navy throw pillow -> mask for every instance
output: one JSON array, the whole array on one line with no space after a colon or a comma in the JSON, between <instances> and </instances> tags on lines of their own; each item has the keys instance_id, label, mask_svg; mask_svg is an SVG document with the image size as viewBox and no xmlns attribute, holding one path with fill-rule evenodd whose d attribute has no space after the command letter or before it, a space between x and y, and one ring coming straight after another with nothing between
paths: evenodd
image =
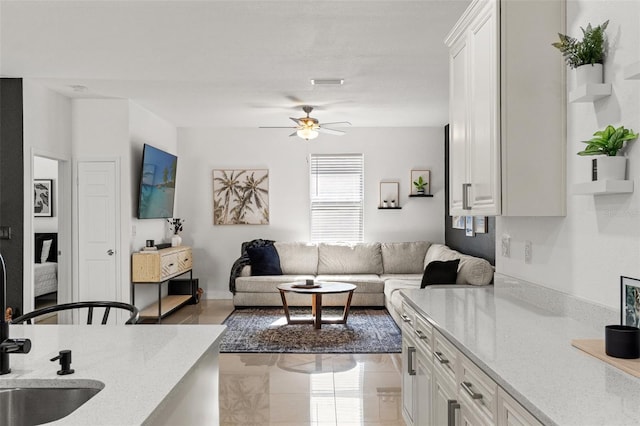
<instances>
[{"instance_id":1,"label":"navy throw pillow","mask_svg":"<svg viewBox=\"0 0 640 426\"><path fill-rule=\"evenodd\" d=\"M437 284L455 284L457 277L457 271L460 259L445 261L433 261L429 263L425 269L421 284L421 288L425 288L427 286Z\"/></svg>"},{"instance_id":2,"label":"navy throw pillow","mask_svg":"<svg viewBox=\"0 0 640 426\"><path fill-rule=\"evenodd\" d=\"M273 245L268 246L247 248L247 253L250 259L251 265L251 272L252 276L278 275L282 275L279 256L276 249Z\"/></svg>"}]
</instances>

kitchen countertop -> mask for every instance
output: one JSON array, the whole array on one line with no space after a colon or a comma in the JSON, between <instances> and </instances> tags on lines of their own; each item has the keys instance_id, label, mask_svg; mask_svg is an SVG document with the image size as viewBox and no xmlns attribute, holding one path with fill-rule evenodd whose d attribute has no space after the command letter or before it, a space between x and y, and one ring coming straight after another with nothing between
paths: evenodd
<instances>
[{"instance_id":1,"label":"kitchen countertop","mask_svg":"<svg viewBox=\"0 0 640 426\"><path fill-rule=\"evenodd\" d=\"M604 339L604 325L619 322L619 313L540 286L496 274L495 285L490 287L419 290L403 290L404 297L414 309L430 319L433 325L458 348L545 425L640 425L640 380L572 346L570 342L575 339Z\"/></svg>"},{"instance_id":2,"label":"kitchen countertop","mask_svg":"<svg viewBox=\"0 0 640 426\"><path fill-rule=\"evenodd\" d=\"M219 340L226 326L218 325L145 325L123 326L53 325L10 325L11 338L30 338L32 342L31 353L10 355L12 373L0 377L0 387L27 386L34 387L89 385L100 382L105 385L101 391L70 415L52 424L77 425L141 425L205 353L218 350ZM58 377L59 363L49 361L63 349L72 349L72 366L76 373Z\"/></svg>"}]
</instances>

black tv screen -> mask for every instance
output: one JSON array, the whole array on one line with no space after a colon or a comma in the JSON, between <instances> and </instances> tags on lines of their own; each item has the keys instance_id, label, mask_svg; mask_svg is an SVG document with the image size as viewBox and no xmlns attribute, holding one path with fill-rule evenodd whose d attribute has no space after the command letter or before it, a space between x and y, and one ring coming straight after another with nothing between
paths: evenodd
<instances>
[{"instance_id":1,"label":"black tv screen","mask_svg":"<svg viewBox=\"0 0 640 426\"><path fill-rule=\"evenodd\" d=\"M138 207L138 219L169 218L173 216L177 160L176 156L144 143L139 192Z\"/></svg>"}]
</instances>

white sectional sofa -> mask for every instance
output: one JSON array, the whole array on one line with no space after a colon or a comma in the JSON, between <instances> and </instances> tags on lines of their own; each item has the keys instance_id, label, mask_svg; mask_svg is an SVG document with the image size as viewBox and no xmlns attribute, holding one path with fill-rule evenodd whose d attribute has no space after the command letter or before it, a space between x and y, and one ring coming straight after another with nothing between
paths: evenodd
<instances>
[{"instance_id":1,"label":"white sectional sofa","mask_svg":"<svg viewBox=\"0 0 640 426\"><path fill-rule=\"evenodd\" d=\"M276 285L283 283L313 279L317 281L336 281L356 284L351 306L386 307L397 322L399 322L400 297L397 290L420 287L425 267L434 260L449 260L460 259L456 285L487 285L492 282L494 269L485 259L464 255L441 244L434 244L424 241L410 242L340 244L289 242L273 242L279 258L282 275L251 276L251 265L244 266L235 281L233 300L235 306L282 306L282 301ZM289 294L286 301L293 306L307 306L311 303L308 295ZM323 296L323 306L344 306L345 294Z\"/></svg>"}]
</instances>

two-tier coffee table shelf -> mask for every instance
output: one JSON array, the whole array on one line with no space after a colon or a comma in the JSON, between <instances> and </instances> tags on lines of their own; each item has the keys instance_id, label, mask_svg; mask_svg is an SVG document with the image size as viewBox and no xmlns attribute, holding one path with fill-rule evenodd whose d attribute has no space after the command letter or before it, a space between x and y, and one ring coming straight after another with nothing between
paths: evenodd
<instances>
[{"instance_id":1,"label":"two-tier coffee table shelf","mask_svg":"<svg viewBox=\"0 0 640 426\"><path fill-rule=\"evenodd\" d=\"M140 311L140 318L156 318L158 323L167 315L188 303L196 303L196 290L192 270L192 251L190 247L178 246L155 251L132 253L132 304L135 304L135 292L136 286L141 284L158 286L158 301ZM189 286L173 286L169 280L189 272ZM168 281L168 295L162 298L162 285Z\"/></svg>"}]
</instances>

